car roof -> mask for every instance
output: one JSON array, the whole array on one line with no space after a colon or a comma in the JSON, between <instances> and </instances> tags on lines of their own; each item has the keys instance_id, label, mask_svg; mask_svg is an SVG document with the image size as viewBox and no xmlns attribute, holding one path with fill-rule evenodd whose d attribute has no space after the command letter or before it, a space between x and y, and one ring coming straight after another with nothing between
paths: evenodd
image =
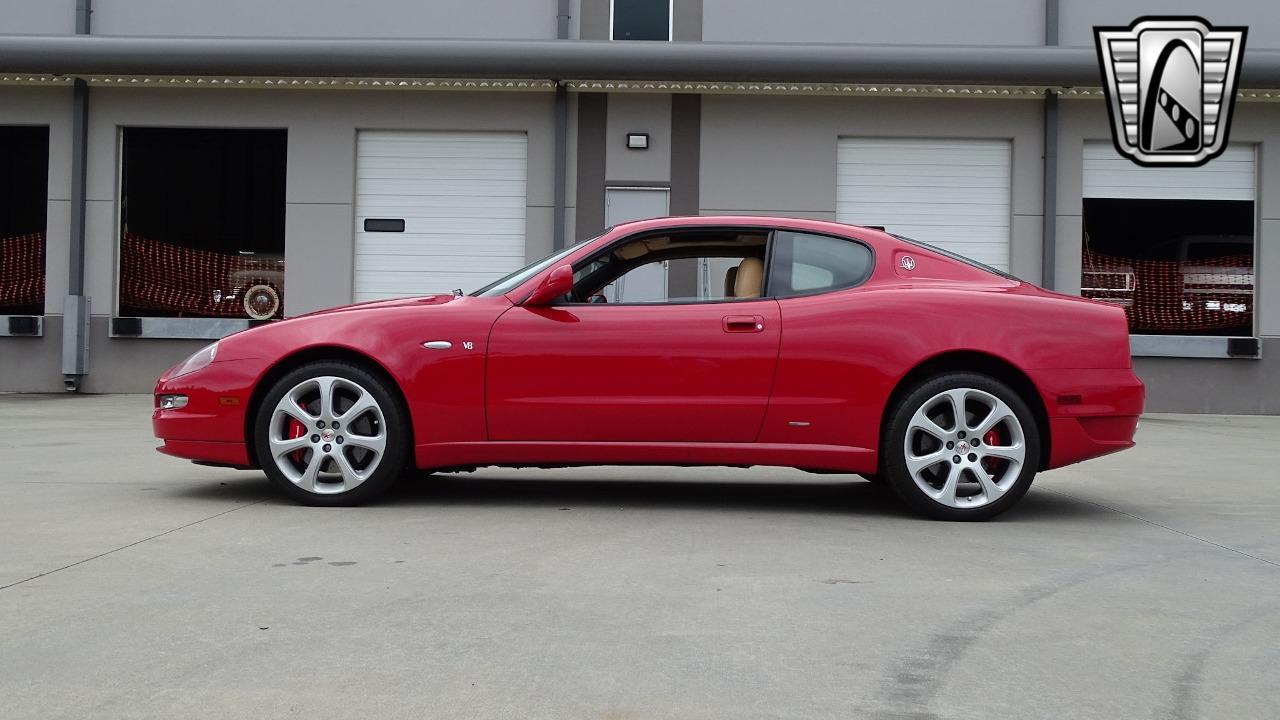
<instances>
[{"instance_id":1,"label":"car roof","mask_svg":"<svg viewBox=\"0 0 1280 720\"><path fill-rule=\"evenodd\" d=\"M892 236L877 228L811 219L776 216L746 215L702 215L698 216L672 216L632 221L615 225L615 229L626 228L628 232L635 231L704 226L775 227L865 237L869 235L879 236L884 240L891 240Z\"/></svg>"}]
</instances>

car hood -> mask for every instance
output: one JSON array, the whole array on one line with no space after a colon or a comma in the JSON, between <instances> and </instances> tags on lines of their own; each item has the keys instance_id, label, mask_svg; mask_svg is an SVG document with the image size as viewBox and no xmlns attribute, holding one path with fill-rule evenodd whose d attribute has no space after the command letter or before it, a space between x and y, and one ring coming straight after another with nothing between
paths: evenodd
<instances>
[{"instance_id":1,"label":"car hood","mask_svg":"<svg viewBox=\"0 0 1280 720\"><path fill-rule=\"evenodd\" d=\"M329 308L297 316L294 319L375 309L428 305L446 305L459 297L450 293L442 294L381 300L376 300Z\"/></svg>"}]
</instances>

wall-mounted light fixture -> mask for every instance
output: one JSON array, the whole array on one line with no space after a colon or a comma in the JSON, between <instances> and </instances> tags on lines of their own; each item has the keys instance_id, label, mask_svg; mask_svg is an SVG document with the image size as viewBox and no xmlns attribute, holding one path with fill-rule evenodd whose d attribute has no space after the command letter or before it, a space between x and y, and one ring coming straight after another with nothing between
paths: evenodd
<instances>
[{"instance_id":1,"label":"wall-mounted light fixture","mask_svg":"<svg viewBox=\"0 0 1280 720\"><path fill-rule=\"evenodd\" d=\"M649 133L628 133L626 137L626 145L628 149L645 150L649 148Z\"/></svg>"}]
</instances>

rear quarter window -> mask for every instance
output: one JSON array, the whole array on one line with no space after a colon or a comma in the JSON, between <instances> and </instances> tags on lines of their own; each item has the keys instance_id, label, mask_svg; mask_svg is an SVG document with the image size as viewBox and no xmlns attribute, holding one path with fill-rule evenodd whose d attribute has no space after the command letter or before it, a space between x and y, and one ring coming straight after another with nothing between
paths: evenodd
<instances>
[{"instance_id":1,"label":"rear quarter window","mask_svg":"<svg viewBox=\"0 0 1280 720\"><path fill-rule=\"evenodd\" d=\"M858 241L838 237L783 230L775 233L770 275L770 294L776 297L785 297L825 292L854 286L862 283L870 276L874 260L870 248Z\"/></svg>"}]
</instances>

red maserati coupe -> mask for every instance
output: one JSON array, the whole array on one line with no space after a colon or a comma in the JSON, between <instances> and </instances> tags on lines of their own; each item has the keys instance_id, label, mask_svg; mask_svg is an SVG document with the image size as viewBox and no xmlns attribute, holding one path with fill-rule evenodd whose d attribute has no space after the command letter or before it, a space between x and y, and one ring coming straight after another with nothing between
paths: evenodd
<instances>
[{"instance_id":1,"label":"red maserati coupe","mask_svg":"<svg viewBox=\"0 0 1280 720\"><path fill-rule=\"evenodd\" d=\"M886 485L913 509L935 519L989 519L1020 500L1036 473L1132 446L1145 389L1132 371L1125 315L1120 308L1047 291L961 257L876 229L808 220L759 217L660 218L625 224L545 258L474 292L378 301L327 310L249 329L208 346L162 375L155 388L154 430L164 453L206 464L260 469L290 497L315 506L366 502L408 469L455 470L485 466L673 465L788 466L819 472L856 473Z\"/></svg>"}]
</instances>

